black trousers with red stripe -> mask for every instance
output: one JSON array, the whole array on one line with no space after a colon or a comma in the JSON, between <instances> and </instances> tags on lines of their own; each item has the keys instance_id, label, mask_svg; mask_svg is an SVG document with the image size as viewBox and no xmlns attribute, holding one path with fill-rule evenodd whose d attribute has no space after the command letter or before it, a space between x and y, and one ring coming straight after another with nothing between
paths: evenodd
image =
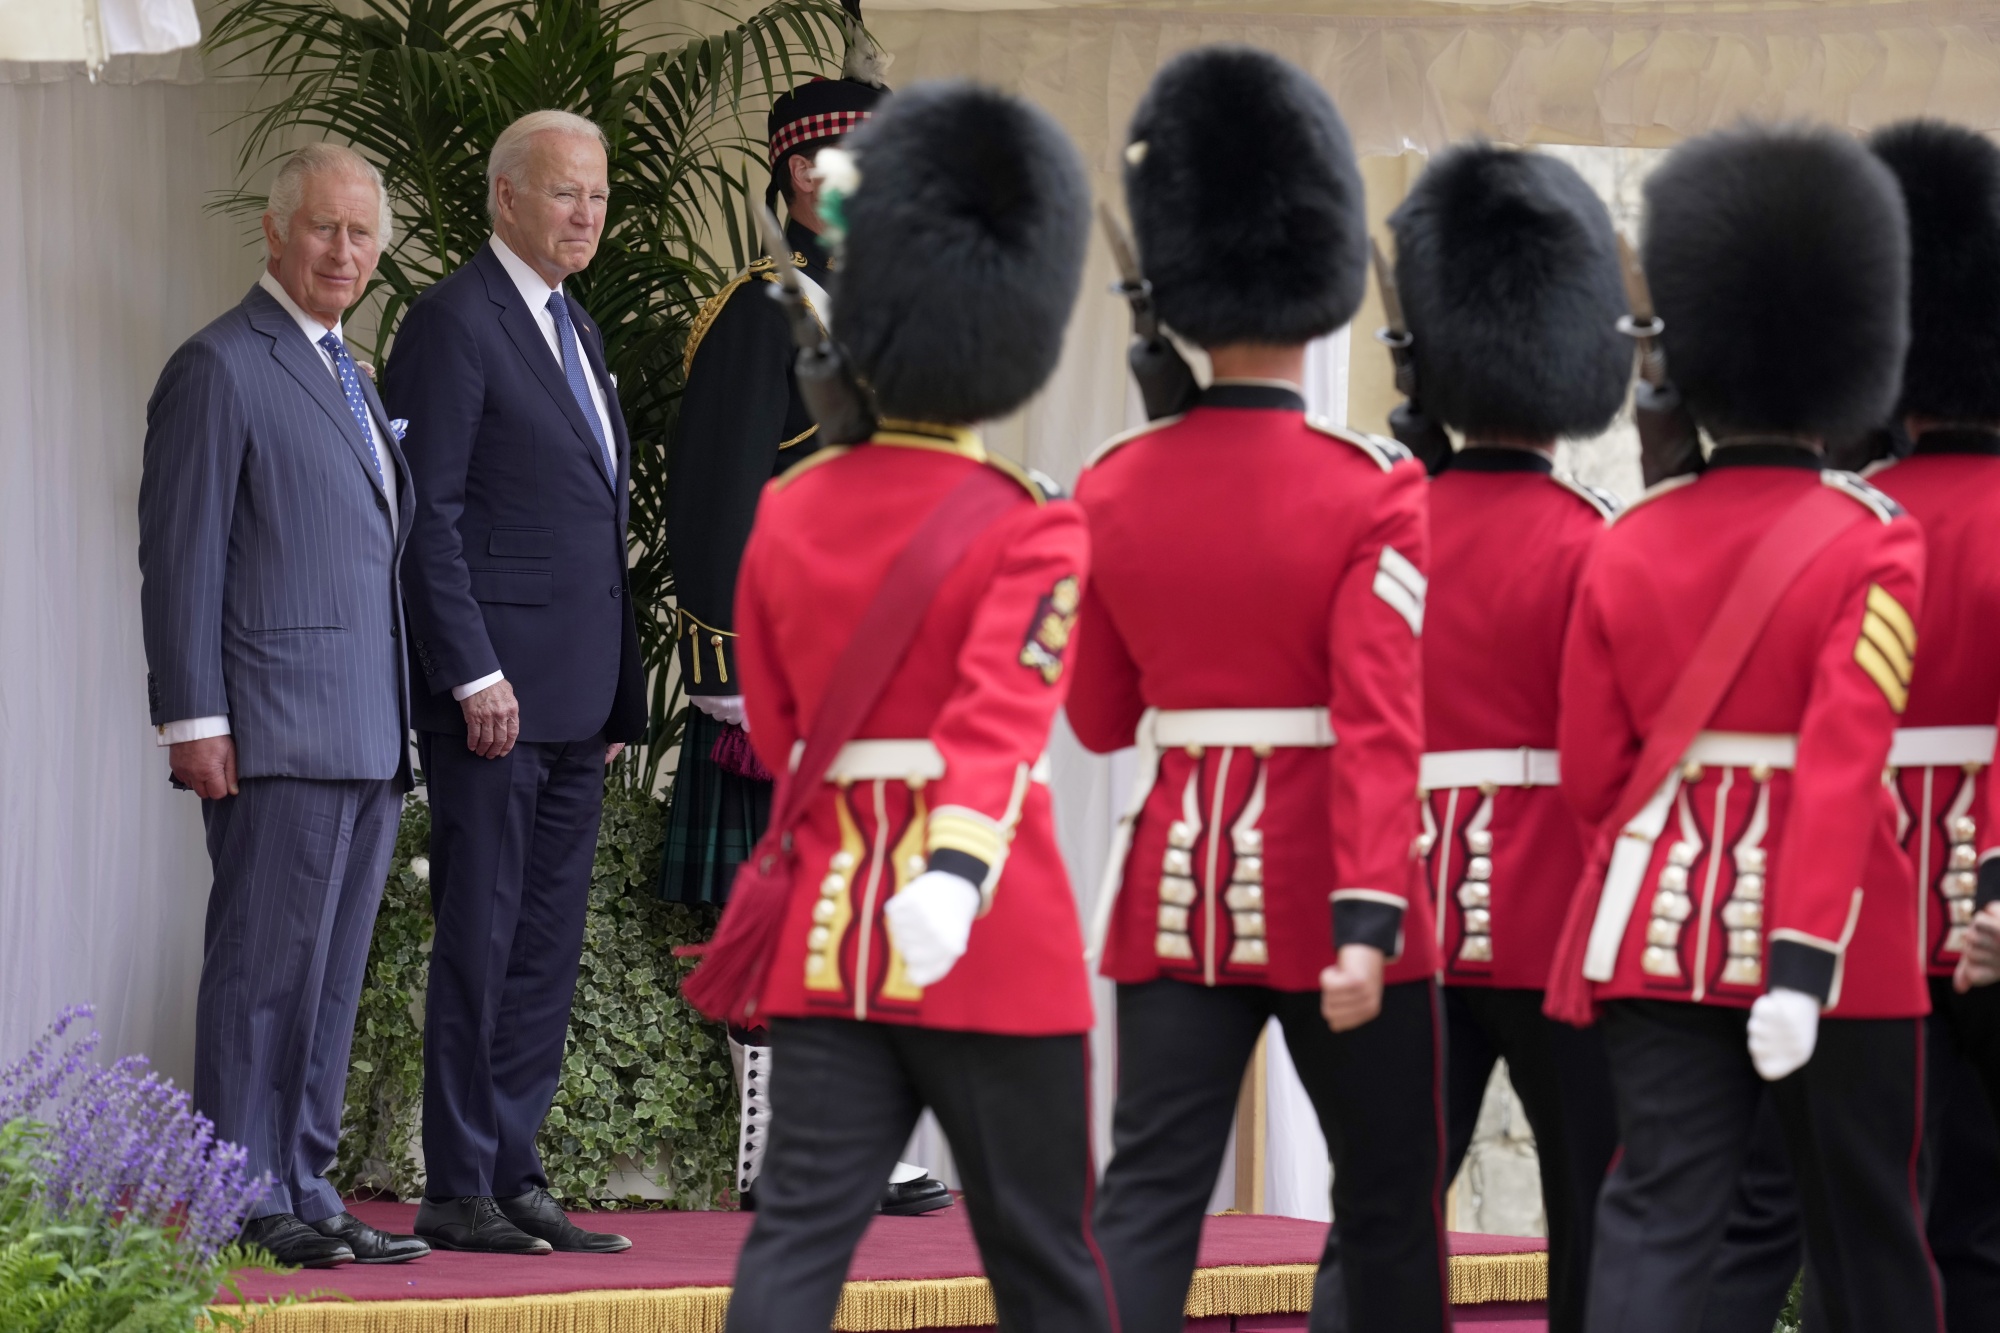
<instances>
[{"instance_id":1,"label":"black trousers with red stripe","mask_svg":"<svg viewBox=\"0 0 2000 1333\"><path fill-rule=\"evenodd\" d=\"M2000 1131L1995 1108L2000 1106L2000 986L1955 994L1947 977L1931 979L1932 1014L1926 1022L1925 1139L1920 1176L1926 1187L1928 1241L1943 1282L1947 1329L1952 1333L1991 1333L2000 1327ZM1766 1104L1744 1169L1723 1250L1713 1278L1701 1333L1768 1333L1804 1260L1797 1194L1775 1110ZM1819 1284L1809 1276L1805 1296L1806 1329L1824 1328Z\"/></svg>"},{"instance_id":2,"label":"black trousers with red stripe","mask_svg":"<svg viewBox=\"0 0 2000 1333\"><path fill-rule=\"evenodd\" d=\"M1758 1078L1747 1052L1746 1010L1674 1002L1623 1000L1605 1004L1602 1023L1618 1104L1622 1149L1599 1199L1588 1316L1590 1333L1697 1333L1739 1179L1766 1089L1795 1169L1803 1227L1823 1300L1824 1318L1814 1333L1936 1333L1943 1328L1940 1298L1921 1230L1917 1163L1923 1080L1923 1020L1823 1020L1813 1057L1802 1070L1771 1085Z\"/></svg>"},{"instance_id":3,"label":"black trousers with red stripe","mask_svg":"<svg viewBox=\"0 0 2000 1333\"><path fill-rule=\"evenodd\" d=\"M1600 1031L1558 1023L1542 1014L1545 991L1447 985L1444 997L1448 1042L1446 1180L1454 1179L1468 1152L1492 1070L1501 1058L1534 1135L1549 1243L1548 1333L1583 1333L1596 1202L1618 1144L1615 1107Z\"/></svg>"},{"instance_id":4,"label":"black trousers with red stripe","mask_svg":"<svg viewBox=\"0 0 2000 1333\"><path fill-rule=\"evenodd\" d=\"M1321 1264L1310 1328L1316 1333L1440 1333L1448 1327L1442 1197L1441 1031L1437 988L1427 980L1387 986L1380 1016L1359 1028L1335 1035L1319 1014L1319 995L1236 986L1207 987L1163 979L1118 988L1119 1063L1113 1151L1096 1210L1096 1233L1116 1287L1122 1333L1180 1333L1207 1201L1214 1190L1247 1062L1269 1018L1280 1022L1291 1057L1314 1104L1333 1162L1333 1211L1338 1223Z\"/></svg>"},{"instance_id":5,"label":"black trousers with red stripe","mask_svg":"<svg viewBox=\"0 0 2000 1333\"><path fill-rule=\"evenodd\" d=\"M1109 1282L1088 1232L1095 1174L1090 1149L1086 1037L1018 1037L817 1018L773 1020L773 1124L757 1192L756 1220L739 1258L726 1326L730 1333L789 1333L830 1328L855 1247L872 1219L881 1189L925 1107L932 1110L950 1142L983 1264L994 1290L999 1329L1019 1333L1059 1330L1112 1333Z\"/></svg>"}]
</instances>

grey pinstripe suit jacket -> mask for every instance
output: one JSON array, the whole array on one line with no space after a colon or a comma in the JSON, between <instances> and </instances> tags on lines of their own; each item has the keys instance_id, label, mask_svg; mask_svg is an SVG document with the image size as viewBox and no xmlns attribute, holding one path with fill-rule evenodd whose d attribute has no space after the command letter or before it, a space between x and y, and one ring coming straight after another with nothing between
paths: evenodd
<instances>
[{"instance_id":1,"label":"grey pinstripe suit jacket","mask_svg":"<svg viewBox=\"0 0 2000 1333\"><path fill-rule=\"evenodd\" d=\"M141 600L151 713L155 724L222 714L229 715L240 776L386 780L406 773L408 704L398 560L414 505L409 474L376 391L364 375L362 384L383 442L395 457L403 531L393 531L366 442L327 366L284 310L261 288L254 286L240 304L195 334L169 359L150 401L139 501Z\"/></svg>"}]
</instances>

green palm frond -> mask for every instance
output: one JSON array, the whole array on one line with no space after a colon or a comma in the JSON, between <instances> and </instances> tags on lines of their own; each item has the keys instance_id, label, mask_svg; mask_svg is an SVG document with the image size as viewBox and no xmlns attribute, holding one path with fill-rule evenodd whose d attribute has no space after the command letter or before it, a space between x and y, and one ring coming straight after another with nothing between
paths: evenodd
<instances>
[{"instance_id":1,"label":"green palm frond","mask_svg":"<svg viewBox=\"0 0 2000 1333\"><path fill-rule=\"evenodd\" d=\"M765 170L760 114L779 91L839 64L843 34L838 0L776 0L711 35L640 27L642 0L228 0L211 29L206 47L222 69L261 82L238 169L246 181L303 138L349 143L383 170L397 229L368 302L379 332L373 354L384 354L403 311L423 290L470 259L489 234L485 169L493 140L516 117L544 107L575 111L602 125L610 141L611 204L603 242L592 268L572 280L573 292L601 326L632 436L632 581L645 653L654 677L652 741L626 770L629 781L652 787L662 757L677 737L680 690L668 687L676 627L666 612L673 578L662 538L669 440L682 386L681 353L698 306L750 259L745 204L760 193ZM264 198L241 189L218 197L215 208L248 218L262 211Z\"/></svg>"}]
</instances>

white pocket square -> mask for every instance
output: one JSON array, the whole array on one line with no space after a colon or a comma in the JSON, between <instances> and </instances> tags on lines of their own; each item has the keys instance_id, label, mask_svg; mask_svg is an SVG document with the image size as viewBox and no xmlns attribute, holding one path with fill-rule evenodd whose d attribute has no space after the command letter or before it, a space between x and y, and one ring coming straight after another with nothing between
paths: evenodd
<instances>
[{"instance_id":1,"label":"white pocket square","mask_svg":"<svg viewBox=\"0 0 2000 1333\"><path fill-rule=\"evenodd\" d=\"M408 419L392 419L389 424L393 434L399 443L405 438L409 424Z\"/></svg>"},{"instance_id":2,"label":"white pocket square","mask_svg":"<svg viewBox=\"0 0 2000 1333\"><path fill-rule=\"evenodd\" d=\"M608 377L614 390L617 390L619 384L618 377L615 373L608 373Z\"/></svg>"}]
</instances>

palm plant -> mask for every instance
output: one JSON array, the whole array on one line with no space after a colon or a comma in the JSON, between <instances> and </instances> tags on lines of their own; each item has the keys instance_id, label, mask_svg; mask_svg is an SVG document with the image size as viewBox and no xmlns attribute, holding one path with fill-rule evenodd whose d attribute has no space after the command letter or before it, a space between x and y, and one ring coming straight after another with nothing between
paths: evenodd
<instances>
[{"instance_id":1,"label":"palm plant","mask_svg":"<svg viewBox=\"0 0 2000 1333\"><path fill-rule=\"evenodd\" d=\"M487 236L485 163L498 132L523 113L544 108L570 109L602 125L610 141L611 202L602 245L593 265L571 283L601 327L632 437L631 583L653 684L651 742L621 768L625 781L650 791L679 729L670 566L663 540L668 442L682 386L682 349L698 306L753 255L745 205L762 183L764 149L744 122L780 90L839 63L843 29L838 0L775 0L711 36L640 23L642 0L225 0L206 43L221 65L259 77L268 96L253 112L239 167L246 180L299 136L344 140L382 168L396 218L396 239L380 263L374 294L378 356L385 351L401 313L420 292L470 259ZM241 190L220 202L226 210L252 216L264 207L260 196Z\"/></svg>"}]
</instances>

